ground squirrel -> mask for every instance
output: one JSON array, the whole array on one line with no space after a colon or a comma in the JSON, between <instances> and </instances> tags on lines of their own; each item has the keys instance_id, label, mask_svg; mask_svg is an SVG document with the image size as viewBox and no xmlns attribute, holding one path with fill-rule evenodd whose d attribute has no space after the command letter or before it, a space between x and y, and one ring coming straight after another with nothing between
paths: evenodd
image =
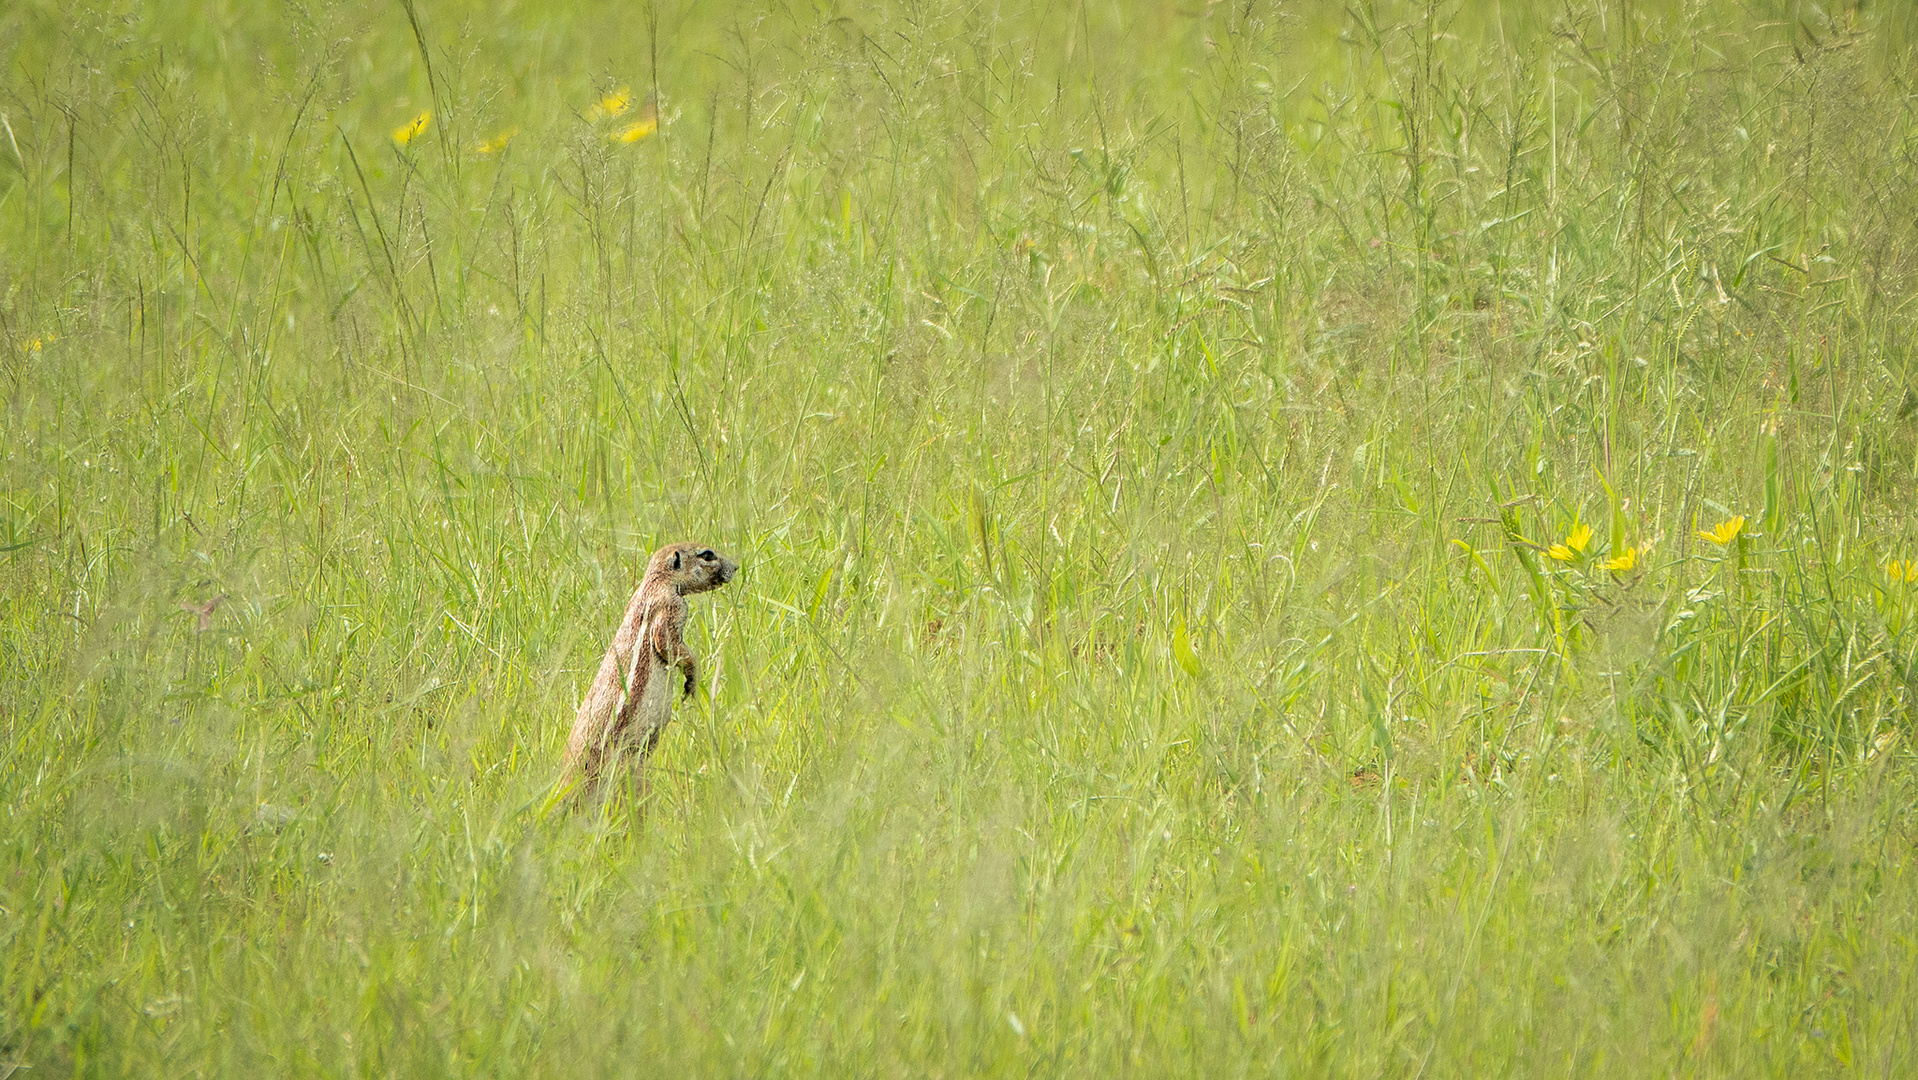
<instances>
[{"instance_id":1,"label":"ground squirrel","mask_svg":"<svg viewBox=\"0 0 1918 1080\"><path fill-rule=\"evenodd\" d=\"M660 548L652 556L592 684L579 707L567 747L562 783L583 800L596 796L609 777L629 768L636 783L642 766L670 719L673 700L671 668L683 670L685 696L692 697L697 684L697 658L681 639L688 608L683 596L718 588L733 579L739 564L708 547L692 543L677 543Z\"/></svg>"}]
</instances>

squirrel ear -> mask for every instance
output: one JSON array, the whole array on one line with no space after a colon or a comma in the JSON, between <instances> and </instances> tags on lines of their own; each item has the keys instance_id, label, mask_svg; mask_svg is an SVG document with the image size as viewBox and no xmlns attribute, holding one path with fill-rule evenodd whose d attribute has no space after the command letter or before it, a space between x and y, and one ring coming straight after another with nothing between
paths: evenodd
<instances>
[{"instance_id":1,"label":"squirrel ear","mask_svg":"<svg viewBox=\"0 0 1918 1080\"><path fill-rule=\"evenodd\" d=\"M673 566L674 571L682 568L682 557L683 553L677 551L674 553Z\"/></svg>"}]
</instances>

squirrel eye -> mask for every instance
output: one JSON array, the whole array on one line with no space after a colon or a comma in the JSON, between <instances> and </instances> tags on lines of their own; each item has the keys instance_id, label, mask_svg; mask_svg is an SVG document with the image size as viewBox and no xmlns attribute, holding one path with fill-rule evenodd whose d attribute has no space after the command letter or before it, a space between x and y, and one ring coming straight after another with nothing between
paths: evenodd
<instances>
[{"instance_id":1,"label":"squirrel eye","mask_svg":"<svg viewBox=\"0 0 1918 1080\"><path fill-rule=\"evenodd\" d=\"M714 561L716 558L716 553L711 549L703 549L696 553L699 558L705 561Z\"/></svg>"}]
</instances>

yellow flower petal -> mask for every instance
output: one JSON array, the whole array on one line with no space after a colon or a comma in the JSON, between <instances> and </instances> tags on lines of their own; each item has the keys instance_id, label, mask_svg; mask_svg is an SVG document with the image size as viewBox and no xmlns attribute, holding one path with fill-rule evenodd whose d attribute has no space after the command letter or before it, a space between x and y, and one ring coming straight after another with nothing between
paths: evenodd
<instances>
[{"instance_id":1,"label":"yellow flower petal","mask_svg":"<svg viewBox=\"0 0 1918 1080\"><path fill-rule=\"evenodd\" d=\"M1592 530L1588 525L1578 524L1572 529L1564 544L1576 553L1583 554L1588 546L1593 534Z\"/></svg>"},{"instance_id":2,"label":"yellow flower petal","mask_svg":"<svg viewBox=\"0 0 1918 1080\"><path fill-rule=\"evenodd\" d=\"M657 129L657 119L647 118L636 122L627 126L619 131L613 136L616 141L629 144L645 138L653 134Z\"/></svg>"},{"instance_id":3,"label":"yellow flower petal","mask_svg":"<svg viewBox=\"0 0 1918 1080\"><path fill-rule=\"evenodd\" d=\"M1721 546L1729 544L1742 533L1746 519L1742 516L1736 516L1718 524L1712 530L1700 530L1697 534L1699 538L1704 539Z\"/></svg>"},{"instance_id":4,"label":"yellow flower petal","mask_svg":"<svg viewBox=\"0 0 1918 1080\"><path fill-rule=\"evenodd\" d=\"M1554 544L1547 551L1547 555L1554 560L1569 562L1574 561L1578 555L1569 547L1563 544Z\"/></svg>"},{"instance_id":5,"label":"yellow flower petal","mask_svg":"<svg viewBox=\"0 0 1918 1080\"><path fill-rule=\"evenodd\" d=\"M611 93L603 96L588 112L592 119L613 118L623 115L632 107L632 90L628 87L621 87Z\"/></svg>"},{"instance_id":6,"label":"yellow flower petal","mask_svg":"<svg viewBox=\"0 0 1918 1080\"><path fill-rule=\"evenodd\" d=\"M410 122L393 130L392 137L395 142L402 146L406 146L425 131L430 125L432 114L430 109L422 112Z\"/></svg>"},{"instance_id":7,"label":"yellow flower petal","mask_svg":"<svg viewBox=\"0 0 1918 1080\"><path fill-rule=\"evenodd\" d=\"M1618 572L1629 571L1635 567L1639 550L1633 547L1626 547L1616 556L1605 561L1602 565L1605 570Z\"/></svg>"},{"instance_id":8,"label":"yellow flower petal","mask_svg":"<svg viewBox=\"0 0 1918 1080\"><path fill-rule=\"evenodd\" d=\"M490 155L503 151L520 130L517 126L512 126L501 131L491 138L484 141L477 148L479 153L483 155Z\"/></svg>"}]
</instances>

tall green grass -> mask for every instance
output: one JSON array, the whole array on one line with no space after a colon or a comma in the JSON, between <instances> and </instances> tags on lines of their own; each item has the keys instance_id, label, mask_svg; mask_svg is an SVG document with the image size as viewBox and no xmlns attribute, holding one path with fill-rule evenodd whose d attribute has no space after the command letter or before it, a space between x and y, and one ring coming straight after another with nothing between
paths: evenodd
<instances>
[{"instance_id":1,"label":"tall green grass","mask_svg":"<svg viewBox=\"0 0 1918 1080\"><path fill-rule=\"evenodd\" d=\"M1917 732L1918 24L1901 4L1750 3L818 5L63 5L25 0L0 8L0 390L5 394L0 539L0 1074L699 1075L1896 1076L1918 1066ZM707 690L665 735L647 803L542 815L572 711L650 549L683 538L741 558L741 580L694 603Z\"/></svg>"}]
</instances>

